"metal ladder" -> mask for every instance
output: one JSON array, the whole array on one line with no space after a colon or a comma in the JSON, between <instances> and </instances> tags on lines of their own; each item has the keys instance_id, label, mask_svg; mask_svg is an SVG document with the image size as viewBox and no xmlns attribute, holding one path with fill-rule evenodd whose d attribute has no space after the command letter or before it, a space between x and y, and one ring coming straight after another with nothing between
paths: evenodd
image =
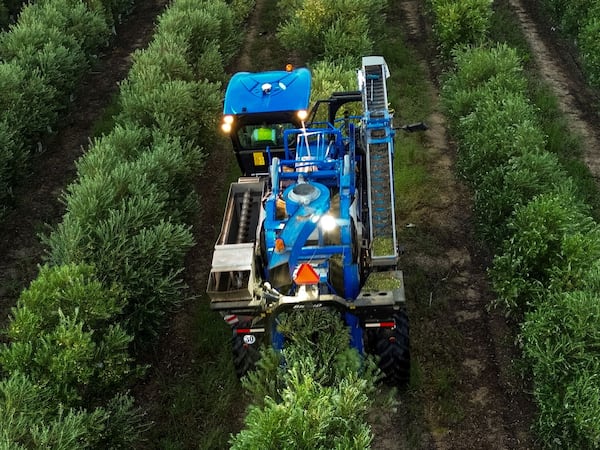
<instances>
[{"instance_id":1,"label":"metal ladder","mask_svg":"<svg viewBox=\"0 0 600 450\"><path fill-rule=\"evenodd\" d=\"M368 193L371 248L371 266L393 266L397 264L398 256L395 217L393 166L393 144L394 132L392 122L392 116L388 108L386 80L389 76L389 71L384 59L378 56L363 57L362 66L362 73L359 77L365 114L364 136L367 159Z\"/></svg>"}]
</instances>

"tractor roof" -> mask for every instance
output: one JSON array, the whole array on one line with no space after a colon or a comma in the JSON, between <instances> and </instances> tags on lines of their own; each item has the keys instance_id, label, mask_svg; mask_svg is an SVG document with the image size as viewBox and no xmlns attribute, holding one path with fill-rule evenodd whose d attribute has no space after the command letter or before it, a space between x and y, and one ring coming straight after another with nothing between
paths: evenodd
<instances>
[{"instance_id":1,"label":"tractor roof","mask_svg":"<svg viewBox=\"0 0 600 450\"><path fill-rule=\"evenodd\" d=\"M311 90L311 78L310 71L304 67L290 71L271 71L255 73L245 72L236 73L229 82L225 95L224 114L229 115L283 111L308 110Z\"/></svg>"}]
</instances>

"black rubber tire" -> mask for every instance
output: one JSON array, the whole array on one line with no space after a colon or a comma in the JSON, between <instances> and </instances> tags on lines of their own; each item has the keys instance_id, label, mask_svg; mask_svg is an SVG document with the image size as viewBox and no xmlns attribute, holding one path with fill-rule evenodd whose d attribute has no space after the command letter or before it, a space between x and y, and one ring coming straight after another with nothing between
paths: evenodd
<instances>
[{"instance_id":1,"label":"black rubber tire","mask_svg":"<svg viewBox=\"0 0 600 450\"><path fill-rule=\"evenodd\" d=\"M256 364L260 357L260 353L258 347L259 345L258 340L253 344L246 344L243 339L243 335L236 333L234 329L234 334L232 337L232 345L233 361L236 373L240 379L255 368ZM240 326L240 328L246 328L246 326Z\"/></svg>"},{"instance_id":2,"label":"black rubber tire","mask_svg":"<svg viewBox=\"0 0 600 450\"><path fill-rule=\"evenodd\" d=\"M410 380L410 350L409 323L407 314L403 311L399 311L393 315L396 326L394 329L382 329L374 330L372 352L379 357L379 367L382 371L384 375L384 383L401 388L406 386Z\"/></svg>"}]
</instances>

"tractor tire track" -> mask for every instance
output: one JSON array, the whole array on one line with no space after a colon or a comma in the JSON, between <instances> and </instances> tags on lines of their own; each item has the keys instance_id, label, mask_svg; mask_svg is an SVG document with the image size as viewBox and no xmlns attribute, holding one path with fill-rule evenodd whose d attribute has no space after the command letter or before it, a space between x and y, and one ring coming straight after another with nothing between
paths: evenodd
<instances>
[{"instance_id":1,"label":"tractor tire track","mask_svg":"<svg viewBox=\"0 0 600 450\"><path fill-rule=\"evenodd\" d=\"M596 108L600 103L598 93L593 91L588 85L575 57L576 49L559 38L553 27L543 19L538 10L539 6L537 2L530 0L509 0L510 5L518 19L531 50L534 62L541 77L552 89L558 100L560 108L566 117L571 129L582 137L584 150L583 159L596 181L600 183L600 133L598 129L599 114Z\"/></svg>"}]
</instances>

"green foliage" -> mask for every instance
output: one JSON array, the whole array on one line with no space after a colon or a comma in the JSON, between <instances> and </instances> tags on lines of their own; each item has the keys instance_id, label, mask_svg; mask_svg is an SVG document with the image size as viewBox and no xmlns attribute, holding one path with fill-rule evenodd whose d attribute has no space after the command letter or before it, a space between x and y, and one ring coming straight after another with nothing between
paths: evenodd
<instances>
[{"instance_id":1,"label":"green foliage","mask_svg":"<svg viewBox=\"0 0 600 450\"><path fill-rule=\"evenodd\" d=\"M79 166L82 176L77 183L70 186L65 196L67 211L62 223L45 239L50 248L50 260L53 264L76 263L93 263L101 278L121 282L129 302L125 309L128 330L135 335L156 333L162 316L177 303L183 285L179 276L184 255L192 244L192 237L186 226L172 223L173 218L181 217L190 205L191 180L199 164L199 152L188 146L182 146L179 140L156 133L150 143L149 133L136 128L118 128L114 133L98 140ZM93 166L94 160L107 169L104 173ZM118 150L110 149L111 145L118 146Z\"/></svg>"},{"instance_id":2,"label":"green foliage","mask_svg":"<svg viewBox=\"0 0 600 450\"><path fill-rule=\"evenodd\" d=\"M134 63L127 80L122 83L120 96L121 112L116 119L118 123L158 129L163 133L183 138L189 142L196 142L203 135L203 143L210 143L211 137L215 135L216 119L221 107L219 84L208 81L196 81L197 75L193 72L201 66L203 70L218 70L211 78L222 78L223 70L216 49L212 49L205 57L201 56L195 59L196 69L190 63L190 42L181 39L170 31L155 38L146 51L139 51L134 54Z\"/></svg>"},{"instance_id":3,"label":"green foliage","mask_svg":"<svg viewBox=\"0 0 600 450\"><path fill-rule=\"evenodd\" d=\"M356 375L350 375L337 386L323 387L310 376L302 373L299 366L289 370L286 379L286 386L281 393L283 400L279 403L268 397L265 400L265 406L261 408L254 406L250 408L245 420L247 428L231 439L231 448L236 450L247 449L296 449L300 448L323 449L351 449L362 450L369 447L372 439L372 434L364 419L370 401L364 392L367 381Z\"/></svg>"},{"instance_id":4,"label":"green foliage","mask_svg":"<svg viewBox=\"0 0 600 450\"><path fill-rule=\"evenodd\" d=\"M586 270L600 257L600 228L586 213L585 209L572 193L567 192L541 194L524 206L517 208L513 218L508 222L508 229L511 237L504 242L502 250L494 259L494 264L490 271L494 289L498 293L499 300L509 311L520 313L532 307L540 296L544 296L548 292L571 291L582 287Z\"/></svg>"},{"instance_id":5,"label":"green foliage","mask_svg":"<svg viewBox=\"0 0 600 450\"><path fill-rule=\"evenodd\" d=\"M120 314L125 303L121 289L116 285L107 287L95 278L94 269L90 266L67 265L54 267L42 266L38 276L27 289L22 292L17 303L17 308L13 308L13 317L8 329L8 335L12 340L25 341L32 341L41 331L46 332L55 328L61 320L61 316L76 316L87 325L87 332L98 328L103 329L113 322L115 316Z\"/></svg>"},{"instance_id":6,"label":"green foliage","mask_svg":"<svg viewBox=\"0 0 600 450\"><path fill-rule=\"evenodd\" d=\"M600 49L597 37L600 32L600 3L596 0L575 0L571 1L559 0L545 0L543 3L549 11L561 32L575 41L579 49L581 61L591 84L596 87L600 86Z\"/></svg>"},{"instance_id":7,"label":"green foliage","mask_svg":"<svg viewBox=\"0 0 600 450\"><path fill-rule=\"evenodd\" d=\"M136 166L143 169L143 164L132 163L121 165L105 176L85 178L72 187L66 198L68 211L62 223L46 238L51 250L50 260L55 264L74 263L89 263L94 265L102 278L116 281L123 285L129 302L125 309L127 329L138 338L142 335L155 335L164 314L177 303L183 285L179 275L183 262L183 257L194 241L187 227L169 222L166 206L167 194L152 183L138 170L131 170Z\"/></svg>"},{"instance_id":8,"label":"green foliage","mask_svg":"<svg viewBox=\"0 0 600 450\"><path fill-rule=\"evenodd\" d=\"M0 383L0 448L7 449L48 448L64 450L94 449L101 448L129 448L147 426L144 422L139 410L133 407L132 399L127 396L118 395L109 402L106 408L97 408L90 412L73 408L69 408L57 401L46 385L34 382L20 372L14 372ZM119 427L120 434L115 433L114 427Z\"/></svg>"},{"instance_id":9,"label":"green foliage","mask_svg":"<svg viewBox=\"0 0 600 450\"><path fill-rule=\"evenodd\" d=\"M255 0L228 0L227 2L229 5L232 16L233 23L236 27L241 26L255 6Z\"/></svg>"},{"instance_id":10,"label":"green foliage","mask_svg":"<svg viewBox=\"0 0 600 450\"><path fill-rule=\"evenodd\" d=\"M522 330L525 356L532 362L534 381L534 393L540 409L540 415L537 424L540 436L548 448L591 449L600 447L600 298L597 291L586 290L551 294L539 302L537 308L526 315Z\"/></svg>"},{"instance_id":11,"label":"green foliage","mask_svg":"<svg viewBox=\"0 0 600 450\"><path fill-rule=\"evenodd\" d=\"M117 121L124 124L129 124L158 129L167 134L181 137L190 142L197 142L201 136L210 136L216 128L216 120L217 114L221 107L220 92L215 84L208 82L191 82L176 80L163 82L158 80L153 74L141 84L128 81L122 84L120 101L122 109Z\"/></svg>"},{"instance_id":12,"label":"green foliage","mask_svg":"<svg viewBox=\"0 0 600 450\"><path fill-rule=\"evenodd\" d=\"M571 185L572 181L561 167L556 156L546 152L526 152L522 154L512 158L506 163L491 169L488 173L484 174L476 192L474 202L478 229L485 241L496 247L506 239L510 237L505 223L510 219L515 209L526 204L536 196L544 193L555 192L567 185Z\"/></svg>"},{"instance_id":13,"label":"green foliage","mask_svg":"<svg viewBox=\"0 0 600 450\"><path fill-rule=\"evenodd\" d=\"M559 26L564 33L571 36L576 36L591 16L590 14L590 10L593 6L598 4L597 0L575 0L563 1L555 0L551 3L554 3L553 8L557 18Z\"/></svg>"},{"instance_id":14,"label":"green foliage","mask_svg":"<svg viewBox=\"0 0 600 450\"><path fill-rule=\"evenodd\" d=\"M595 192L577 160L580 144L566 132L568 128L552 95L532 82L529 87L517 51L503 44L491 48L479 47L452 51L456 68L445 80L442 90L443 105L448 113L451 131L459 138L458 169L475 189L475 214L480 233L497 250L490 276L500 304L510 313L525 318L521 336L523 351L533 367L534 393L539 408L538 429L543 444L550 448L587 449L598 448L600 444L600 407L598 335L598 291L600 287L600 228L589 215L589 208L582 203ZM559 14L563 28L578 30L589 23L588 35L579 37L582 48L588 45L591 66L595 65L598 28L585 14L591 3L587 0L571 2L548 0L548 4ZM449 22L435 25L452 35ZM442 53L448 53L453 46L442 44ZM534 96L534 104L526 99Z\"/></svg>"},{"instance_id":15,"label":"green foliage","mask_svg":"<svg viewBox=\"0 0 600 450\"><path fill-rule=\"evenodd\" d=\"M3 412L0 416L0 447L5 448L48 448L63 449L92 448L97 442L96 433L102 429L101 424L106 418L103 410L96 410L91 413L66 409L55 401L45 387L31 381L23 375L17 372L12 374L9 378L0 382L0 403Z\"/></svg>"},{"instance_id":16,"label":"green foliage","mask_svg":"<svg viewBox=\"0 0 600 450\"><path fill-rule=\"evenodd\" d=\"M117 394L107 402L104 408L106 412L106 418L102 432L98 437L99 442L96 448L102 448L121 449L125 450L133 448L139 442L142 435L149 429L151 425L145 417L145 413L138 407L135 406L134 400L131 396L124 394Z\"/></svg>"},{"instance_id":17,"label":"green foliage","mask_svg":"<svg viewBox=\"0 0 600 450\"><path fill-rule=\"evenodd\" d=\"M596 87L600 87L600 44L598 37L600 34L600 2L597 2L595 7L591 11L580 30L578 34L578 41L581 59L589 80L592 85Z\"/></svg>"},{"instance_id":18,"label":"green foliage","mask_svg":"<svg viewBox=\"0 0 600 450\"><path fill-rule=\"evenodd\" d=\"M106 45L110 30L103 15L97 11L90 10L86 3L76 0L54 0L37 2L33 5L24 7L19 17L18 25L11 27L11 34L17 29L34 29L38 27L48 30L60 30L63 36L69 36L88 57L96 53L102 46Z\"/></svg>"},{"instance_id":19,"label":"green foliage","mask_svg":"<svg viewBox=\"0 0 600 450\"><path fill-rule=\"evenodd\" d=\"M324 55L327 60L334 61L359 55L369 55L372 51L373 43L369 35L370 27L367 16L356 16L354 17L346 17L336 20L324 33Z\"/></svg>"},{"instance_id":20,"label":"green foliage","mask_svg":"<svg viewBox=\"0 0 600 450\"><path fill-rule=\"evenodd\" d=\"M452 50L456 47L460 47L466 45L477 45L484 42L486 38L491 25L492 7L492 0L431 0L431 4L435 19L433 29L439 44L442 55L446 57L450 56Z\"/></svg>"},{"instance_id":21,"label":"green foliage","mask_svg":"<svg viewBox=\"0 0 600 450\"><path fill-rule=\"evenodd\" d=\"M93 0L82 2L78 0L42 0L25 5L19 15L18 21L10 26L8 31L0 34L0 122L0 143L2 147L0 158L0 209L4 209L13 186L22 176L21 170L27 159L23 148L36 143L53 128L61 111L68 105L73 91L83 73L87 70L89 61L106 44L111 32L108 17L110 7ZM22 5L17 0L8 5L10 11L15 12ZM6 123L12 135L7 138L3 128ZM124 2L118 0L115 4Z\"/></svg>"},{"instance_id":22,"label":"green foliage","mask_svg":"<svg viewBox=\"0 0 600 450\"><path fill-rule=\"evenodd\" d=\"M192 0L178 0L176 7L170 8L160 17L157 31L157 35L174 36L182 43L187 45L189 50L188 59L190 63L195 64L194 58L197 58L210 48L218 48L224 61L228 61L235 53L239 45L240 35L235 28L236 23L230 8L223 0L205 0L200 2ZM210 77L210 73L205 75Z\"/></svg>"},{"instance_id":23,"label":"green foliage","mask_svg":"<svg viewBox=\"0 0 600 450\"><path fill-rule=\"evenodd\" d=\"M131 361L127 352L131 338L118 326L113 325L116 316L120 314L125 303L121 290L115 286L107 289L96 279L92 266L71 266L43 267L38 277L21 295L16 307L12 311L12 318L7 333L12 342L0 349L0 361L5 371L27 374L32 380L49 386L54 396L67 404L77 403L88 395L99 392L120 382L132 372Z\"/></svg>"},{"instance_id":24,"label":"green foliage","mask_svg":"<svg viewBox=\"0 0 600 450\"><path fill-rule=\"evenodd\" d=\"M386 0L380 0L368 2L362 0L336 0L332 1L316 0L305 0L301 2L282 2L282 9L288 12L288 19L279 27L277 35L283 47L291 51L298 52L303 56L313 61L326 60L335 61L339 58L363 56L371 52L372 44L372 39L382 27L385 14Z\"/></svg>"},{"instance_id":25,"label":"green foliage","mask_svg":"<svg viewBox=\"0 0 600 450\"><path fill-rule=\"evenodd\" d=\"M460 132L458 125L458 120L472 112L482 100L494 98L500 99L509 93L517 94L526 92L526 83L521 62L516 50L502 44L490 48L484 47L467 48L453 52L455 70L445 79L442 89L442 103L449 116L451 128L456 132Z\"/></svg>"},{"instance_id":26,"label":"green foliage","mask_svg":"<svg viewBox=\"0 0 600 450\"><path fill-rule=\"evenodd\" d=\"M0 50L3 58L17 62L29 72L39 72L47 84L56 90L57 95L46 108L66 106L64 97L69 95L80 76L80 72L87 69L87 64L85 60L85 56L74 37L64 33L56 27L47 28L41 23L35 23L31 25L24 25L19 22L11 28L11 32L3 35L0 41Z\"/></svg>"},{"instance_id":27,"label":"green foliage","mask_svg":"<svg viewBox=\"0 0 600 450\"><path fill-rule=\"evenodd\" d=\"M311 448L361 449L368 448L372 439L372 435L365 418L377 373L375 364L370 360L364 363L364 372L360 374L361 360L355 350L349 348L349 334L338 313L324 310L295 312L280 317L279 330L285 336L286 344L280 355L270 349L265 351L256 371L251 373L243 381L244 386L252 395L255 404L250 408L246 417L246 428L231 440L233 449L280 449Z\"/></svg>"},{"instance_id":28,"label":"green foliage","mask_svg":"<svg viewBox=\"0 0 600 450\"><path fill-rule=\"evenodd\" d=\"M64 198L67 210L62 222L43 238L49 249L48 262L14 309L8 329L9 342L0 348L0 363L4 372L12 374L3 382L34 386L29 409L9 408L17 404L14 396L0 398L1 407L0 446L31 448L132 448L146 426L129 396L119 395L108 401L107 391L122 386L130 376L140 374L143 369L133 366L128 351L135 337L140 344L147 335L156 335L163 318L181 298L183 257L194 242L188 227L182 224L194 205L193 181L202 164L202 150L193 143L209 144L220 107L219 81L224 78L223 52L230 57L240 36L228 5L223 2L197 2L182 0L170 7L159 25L161 37L155 39L146 51L137 53L130 78L122 87L120 123L114 131L96 140L78 164L78 180L67 188ZM109 29L131 2L127 0L90 0L83 3L73 0L39 0L39 8L28 10L10 36L0 37L0 55L13 61L0 66L0 88L8 94L0 99L0 143L7 155L19 145L14 136L26 135L30 141L50 129L61 106L56 100L73 89L74 82L93 53L107 40ZM106 406L88 413L81 407L104 402ZM11 167L0 158L0 172ZM24 127L33 117L36 128Z\"/></svg>"},{"instance_id":29,"label":"green foliage","mask_svg":"<svg viewBox=\"0 0 600 450\"><path fill-rule=\"evenodd\" d=\"M109 173L118 167L121 163L135 160L142 153L149 150L152 140L151 130L141 127L116 125L112 131L108 134L99 138L94 139L83 157L76 161L78 177L85 178L99 176L106 173Z\"/></svg>"},{"instance_id":30,"label":"green foliage","mask_svg":"<svg viewBox=\"0 0 600 450\"><path fill-rule=\"evenodd\" d=\"M317 100L328 98L332 92L336 92L351 91L356 89L356 68L359 62L354 59L339 60L338 62L322 61L317 62L311 69L312 77L311 103L315 103ZM352 115L358 115L362 107L359 103L355 104L347 103L340 113L346 110ZM327 121L328 117L326 108L321 107L314 121Z\"/></svg>"},{"instance_id":31,"label":"green foliage","mask_svg":"<svg viewBox=\"0 0 600 450\"><path fill-rule=\"evenodd\" d=\"M545 144L545 137L538 126L534 108L526 98L520 94L507 93L503 98L492 97L482 99L471 113L460 119L460 136L462 140L459 145L458 169L463 176L475 186L479 185L483 176L495 168L503 164L511 158L521 155L525 152L541 152Z\"/></svg>"},{"instance_id":32,"label":"green foliage","mask_svg":"<svg viewBox=\"0 0 600 450\"><path fill-rule=\"evenodd\" d=\"M168 216L172 219L181 219L192 211L196 204L196 199L193 188L193 179L202 167L203 155L201 149L189 144L183 144L181 140L159 132L152 133L146 128L125 125L116 127L111 133L94 141L84 158L80 159L77 165L80 178L102 179L103 174L110 173L126 162L136 172L143 173L143 177L154 185L153 190L158 188L168 205L169 212ZM111 207L110 201L105 207Z\"/></svg>"},{"instance_id":33,"label":"green foliage","mask_svg":"<svg viewBox=\"0 0 600 450\"><path fill-rule=\"evenodd\" d=\"M56 94L56 90L48 85L44 77L37 71L30 73L18 63L12 62L0 62L0 91L2 95L0 99L0 117L15 134L16 138L30 142L46 131L56 119L57 115L50 105ZM18 156L17 165L22 156Z\"/></svg>"},{"instance_id":34,"label":"green foliage","mask_svg":"<svg viewBox=\"0 0 600 450\"><path fill-rule=\"evenodd\" d=\"M145 87L153 89L168 81L174 80L193 81L195 77L194 73L188 62L186 55L188 48L187 44L183 43L175 36L164 34L158 36L151 42L146 50L134 52L132 56L134 62L129 72L126 82L136 85L144 85Z\"/></svg>"}]
</instances>

